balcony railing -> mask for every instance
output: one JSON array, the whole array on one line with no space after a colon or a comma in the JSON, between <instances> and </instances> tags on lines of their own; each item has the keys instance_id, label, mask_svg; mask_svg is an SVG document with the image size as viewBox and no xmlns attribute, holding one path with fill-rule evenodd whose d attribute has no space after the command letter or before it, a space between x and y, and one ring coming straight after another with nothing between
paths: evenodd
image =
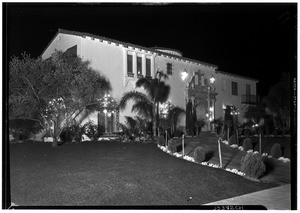
<instances>
[{"instance_id":1,"label":"balcony railing","mask_svg":"<svg viewBox=\"0 0 300 213\"><path fill-rule=\"evenodd\" d=\"M254 95L242 95L242 104L258 104L259 101L258 96Z\"/></svg>"},{"instance_id":2,"label":"balcony railing","mask_svg":"<svg viewBox=\"0 0 300 213\"><path fill-rule=\"evenodd\" d=\"M127 76L130 77L134 77L134 73L127 73Z\"/></svg>"}]
</instances>

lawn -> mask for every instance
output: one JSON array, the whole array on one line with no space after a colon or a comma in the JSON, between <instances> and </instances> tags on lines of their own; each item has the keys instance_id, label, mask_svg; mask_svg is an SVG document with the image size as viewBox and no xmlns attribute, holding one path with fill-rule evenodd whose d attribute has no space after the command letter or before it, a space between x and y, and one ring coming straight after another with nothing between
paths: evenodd
<instances>
[{"instance_id":1,"label":"lawn","mask_svg":"<svg viewBox=\"0 0 300 213\"><path fill-rule=\"evenodd\" d=\"M50 143L33 143L14 144L10 145L11 168L11 199L13 203L22 206L40 206L63 205L80 206L86 205L91 206L119 205L123 206L140 205L199 205L277 186L276 184L272 184L253 182L235 174L189 162L172 156L163 152L153 144L109 142L87 142L79 144L65 144L57 148L52 148Z\"/></svg>"},{"instance_id":2,"label":"lawn","mask_svg":"<svg viewBox=\"0 0 300 213\"><path fill-rule=\"evenodd\" d=\"M193 157L193 152L196 147L201 146L206 150L207 159L208 163L219 164L218 147L217 138L211 133L202 133L197 137L186 138L185 143L185 154ZM260 178L261 181L266 182L271 182L282 185L286 184L291 182L290 173L290 163L285 163L276 159L272 158L264 157L264 162L266 166L266 172L263 177ZM221 143L222 157L223 167L225 168L236 169L240 170L241 166L241 161L242 157L246 155L246 152L235 149L225 144ZM271 148L272 144L279 143L286 146L286 154L289 153L288 142L286 138L263 138L262 148L263 152L268 152ZM254 150L257 151L259 145L254 140Z\"/></svg>"}]
</instances>

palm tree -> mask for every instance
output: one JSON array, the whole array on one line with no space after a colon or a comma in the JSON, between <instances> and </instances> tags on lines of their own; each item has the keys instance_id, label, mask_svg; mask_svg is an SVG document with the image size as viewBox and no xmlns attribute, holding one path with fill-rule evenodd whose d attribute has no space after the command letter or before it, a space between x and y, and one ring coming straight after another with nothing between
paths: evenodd
<instances>
[{"instance_id":1,"label":"palm tree","mask_svg":"<svg viewBox=\"0 0 300 213\"><path fill-rule=\"evenodd\" d=\"M130 91L124 94L120 101L119 108L120 110L124 110L126 107L127 101L132 100L135 102L133 106L131 111L136 113L143 118L151 121L153 126L153 132L156 136L158 134L159 116L159 104L167 101L170 91L170 86L165 84L165 82L161 80L169 78L166 74L161 71L157 71L154 79L147 77L140 78L136 83L136 87L142 87L146 90L146 94L136 91Z\"/></svg>"},{"instance_id":2,"label":"palm tree","mask_svg":"<svg viewBox=\"0 0 300 213\"><path fill-rule=\"evenodd\" d=\"M176 106L177 107L174 107L169 111L168 118L170 120L171 124L171 129L174 134L175 132L177 127L178 119L179 121L179 116L183 113L185 113L185 110L181 108Z\"/></svg>"}]
</instances>

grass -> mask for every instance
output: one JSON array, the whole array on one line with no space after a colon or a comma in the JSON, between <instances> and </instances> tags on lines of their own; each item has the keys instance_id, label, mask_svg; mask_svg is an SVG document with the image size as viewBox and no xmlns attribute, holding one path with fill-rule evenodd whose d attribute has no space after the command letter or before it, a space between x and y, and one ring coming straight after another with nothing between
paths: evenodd
<instances>
[{"instance_id":1,"label":"grass","mask_svg":"<svg viewBox=\"0 0 300 213\"><path fill-rule=\"evenodd\" d=\"M206 150L206 161L211 162L209 163L219 164L218 147L217 139L213 134L209 133L202 133L197 137L187 138L185 145L185 154L193 156L193 152L196 147L201 146ZM285 184L290 183L290 163L284 163L273 158L264 157L264 162L266 165L266 172L260 180L264 182L270 182L275 183L281 185ZM232 148L225 144L221 143L222 159L224 169L225 168L237 169L240 170L241 166L241 158L247 153L236 149ZM272 144L276 143L287 144L286 139L282 138L262 138L263 144L262 143L263 152L266 152L266 149L272 147ZM254 150L257 151L258 145L254 143Z\"/></svg>"},{"instance_id":2,"label":"grass","mask_svg":"<svg viewBox=\"0 0 300 213\"><path fill-rule=\"evenodd\" d=\"M94 206L108 206L156 205L199 205L277 186L276 184L269 184L252 182L240 176L217 169L207 167L176 158L163 152L153 144L106 142L87 142L79 144L65 144L57 148L52 148L50 143L27 143L10 145L11 169L11 201L20 206L69 206Z\"/></svg>"}]
</instances>

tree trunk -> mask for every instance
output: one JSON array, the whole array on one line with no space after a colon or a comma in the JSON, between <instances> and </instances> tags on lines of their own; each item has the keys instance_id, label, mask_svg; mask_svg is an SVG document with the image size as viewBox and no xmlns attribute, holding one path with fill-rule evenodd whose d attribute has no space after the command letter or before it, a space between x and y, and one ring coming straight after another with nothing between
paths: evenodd
<instances>
[{"instance_id":1,"label":"tree trunk","mask_svg":"<svg viewBox=\"0 0 300 213\"><path fill-rule=\"evenodd\" d=\"M152 126L152 133L155 138L156 135L156 118L155 120L156 116L155 103L153 107L153 111Z\"/></svg>"},{"instance_id":2,"label":"tree trunk","mask_svg":"<svg viewBox=\"0 0 300 213\"><path fill-rule=\"evenodd\" d=\"M160 136L159 125L159 102L157 102L156 105L156 130L157 134L155 135Z\"/></svg>"}]
</instances>

